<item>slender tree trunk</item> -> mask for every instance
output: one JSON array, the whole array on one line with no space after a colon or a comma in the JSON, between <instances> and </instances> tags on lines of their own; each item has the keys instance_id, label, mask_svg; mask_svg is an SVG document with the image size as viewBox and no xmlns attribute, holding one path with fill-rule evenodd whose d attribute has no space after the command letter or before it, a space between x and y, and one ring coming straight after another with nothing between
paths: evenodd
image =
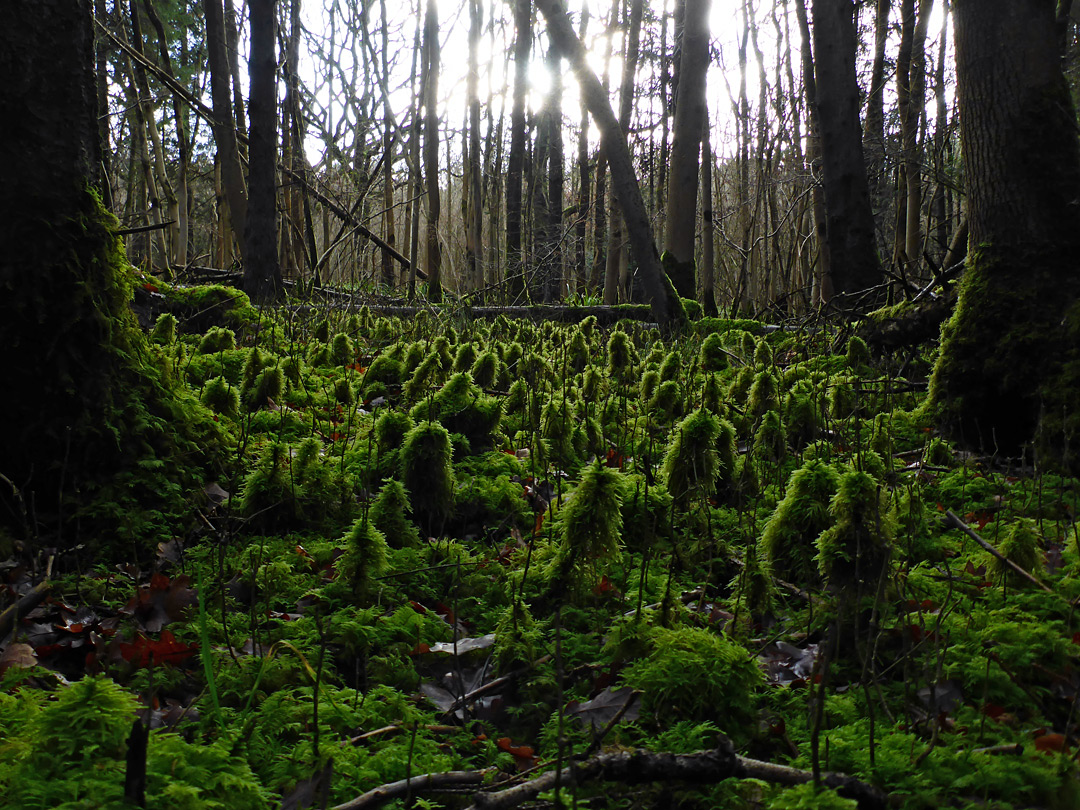
<instances>
[{"instance_id":1,"label":"slender tree trunk","mask_svg":"<svg viewBox=\"0 0 1080 810\"><path fill-rule=\"evenodd\" d=\"M214 117L213 127L222 173L222 183L228 205L231 232L242 236L245 232L248 205L247 192L238 152L230 93L230 78L224 21L221 0L202 0L206 24L207 52ZM241 255L243 258L247 246L240 239Z\"/></svg>"},{"instance_id":2,"label":"slender tree trunk","mask_svg":"<svg viewBox=\"0 0 1080 810\"><path fill-rule=\"evenodd\" d=\"M249 202L245 230L244 289L252 299L261 303L269 303L280 297L283 289L278 255L276 190L277 186L277 95L275 42L276 24L276 0L249 0L251 36L251 52L249 64L250 110L249 158Z\"/></svg>"},{"instance_id":3,"label":"slender tree trunk","mask_svg":"<svg viewBox=\"0 0 1080 810\"><path fill-rule=\"evenodd\" d=\"M684 324L686 317L681 302L661 267L658 253L623 130L610 105L609 99L600 82L588 67L585 50L573 30L564 7L559 0L537 0L537 6L545 17L549 38L571 64L591 113L600 131L611 169L612 186L628 229L631 249L637 262L653 317L662 328Z\"/></svg>"},{"instance_id":4,"label":"slender tree trunk","mask_svg":"<svg viewBox=\"0 0 1080 810\"><path fill-rule=\"evenodd\" d=\"M709 63L709 20L710 0L686 0L678 97L676 103L674 133L667 200L664 265L678 293L685 298L695 298L696 286L694 267L697 224L697 195L700 169L699 154L702 135L706 122L706 79Z\"/></svg>"},{"instance_id":5,"label":"slender tree trunk","mask_svg":"<svg viewBox=\"0 0 1080 810\"><path fill-rule=\"evenodd\" d=\"M588 123L588 111L583 99L580 99L580 121L577 146L578 199L575 226L575 252L572 272L570 276L570 291L584 292L587 288L588 274L586 269L587 241L587 225L592 204L591 193L591 180L589 164ZM590 18L588 0L583 1L579 30L579 38L584 43Z\"/></svg>"},{"instance_id":6,"label":"slender tree trunk","mask_svg":"<svg viewBox=\"0 0 1080 810\"><path fill-rule=\"evenodd\" d=\"M888 188L886 172L884 103L886 51L889 29L889 22L892 0L876 0L875 32L873 56L863 129L863 137L871 199L877 211L884 211Z\"/></svg>"},{"instance_id":7,"label":"slender tree trunk","mask_svg":"<svg viewBox=\"0 0 1080 810\"><path fill-rule=\"evenodd\" d=\"M525 292L525 267L522 238L522 190L526 143L526 112L525 107L528 79L528 67L532 36L532 6L529 0L514 0L515 37L514 54L515 74L511 120L511 138L507 169L506 198L507 295L511 303L518 303Z\"/></svg>"},{"instance_id":8,"label":"slender tree trunk","mask_svg":"<svg viewBox=\"0 0 1080 810\"><path fill-rule=\"evenodd\" d=\"M564 272L562 242L564 185L564 153L562 131L562 92L561 59L557 48L550 48L546 59L554 80L545 117L548 130L547 215L545 226L545 243L544 302L558 301L562 296Z\"/></svg>"},{"instance_id":9,"label":"slender tree trunk","mask_svg":"<svg viewBox=\"0 0 1080 810\"><path fill-rule=\"evenodd\" d=\"M442 299L441 275L442 251L438 229L440 213L440 195L438 165L438 153L439 139L437 106L440 57L438 14L436 0L428 0L425 20L424 39L425 113L424 168L427 185L428 211L426 231L426 270L428 278L428 300L438 304Z\"/></svg>"},{"instance_id":10,"label":"slender tree trunk","mask_svg":"<svg viewBox=\"0 0 1080 810\"><path fill-rule=\"evenodd\" d=\"M713 215L712 170L713 158L710 139L710 124L707 112L702 129L701 150L701 171L702 223L701 227L702 257L698 278L701 286L700 299L704 314L708 317L714 317L718 315L716 302L714 281L715 273Z\"/></svg>"},{"instance_id":11,"label":"slender tree trunk","mask_svg":"<svg viewBox=\"0 0 1080 810\"><path fill-rule=\"evenodd\" d=\"M623 231L625 224L620 214L617 199L610 197L607 217L609 226L606 267L603 299L605 304L617 304L628 292L625 276L626 256L625 237ZM619 101L619 123L625 140L629 132L630 120L633 109L634 92L640 43L640 35L644 4L643 0L630 0L630 18L628 23Z\"/></svg>"}]
</instances>

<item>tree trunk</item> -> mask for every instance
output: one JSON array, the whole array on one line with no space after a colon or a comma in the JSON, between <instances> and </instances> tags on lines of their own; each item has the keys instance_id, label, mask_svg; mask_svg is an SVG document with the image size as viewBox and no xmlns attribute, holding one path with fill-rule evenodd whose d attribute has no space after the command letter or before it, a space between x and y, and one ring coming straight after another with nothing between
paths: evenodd
<instances>
[{"instance_id":1,"label":"tree trunk","mask_svg":"<svg viewBox=\"0 0 1080 810\"><path fill-rule=\"evenodd\" d=\"M832 285L834 293L854 293L879 284L882 274L875 243L873 220L861 139L859 90L855 72L856 41L853 16L854 8L852 0L813 0L813 37L817 107L821 142L822 170Z\"/></svg>"},{"instance_id":2,"label":"tree trunk","mask_svg":"<svg viewBox=\"0 0 1080 810\"><path fill-rule=\"evenodd\" d=\"M438 171L438 153L439 139L437 105L438 99L438 82L440 66L439 26L436 0L428 0L425 21L424 39L425 107L424 167L427 188L428 210L426 233L426 269L428 277L428 300L438 304L442 299L441 274L442 254L438 228L440 212L440 193Z\"/></svg>"},{"instance_id":3,"label":"tree trunk","mask_svg":"<svg viewBox=\"0 0 1080 810\"><path fill-rule=\"evenodd\" d=\"M948 434L991 451L1014 452L1035 438L1040 448L1077 470L1077 456L1066 457L1069 439L1080 426L1080 273L1076 271L1080 245L1080 159L1074 106L1061 70L1053 0L953 0L959 111L964 168L967 179L970 249L956 312L943 331L942 349L931 384L931 399Z\"/></svg>"},{"instance_id":4,"label":"tree trunk","mask_svg":"<svg viewBox=\"0 0 1080 810\"><path fill-rule=\"evenodd\" d=\"M511 136L506 179L506 246L507 250L506 285L507 297L511 303L519 303L525 291L525 270L522 243L522 195L523 175L526 144L526 111L525 107L528 81L528 66L532 35L532 6L529 0L514 0L515 37L514 54L515 74L511 120Z\"/></svg>"},{"instance_id":5,"label":"tree trunk","mask_svg":"<svg viewBox=\"0 0 1080 810\"><path fill-rule=\"evenodd\" d=\"M677 292L684 298L696 298L696 285L694 268L700 145L706 118L706 79L709 63L709 20L710 0L686 0L680 69L680 78L675 112L674 133L668 181L667 206L663 261Z\"/></svg>"},{"instance_id":6,"label":"tree trunk","mask_svg":"<svg viewBox=\"0 0 1080 810\"><path fill-rule=\"evenodd\" d=\"M249 206L244 235L245 241L244 289L253 300L262 303L272 302L280 296L283 288L278 254L276 189L277 185L277 93L275 48L276 0L249 0L251 33L251 53L249 63L250 109L249 164Z\"/></svg>"},{"instance_id":7,"label":"tree trunk","mask_svg":"<svg viewBox=\"0 0 1080 810\"><path fill-rule=\"evenodd\" d=\"M626 254L625 236L623 230L625 224L621 216L616 199L613 195L609 200L607 216L609 229L608 234L603 299L604 303L609 305L617 303L625 296L627 289L625 276ZM633 104L644 0L630 0L630 17L627 30L619 100L619 122L624 140L628 134Z\"/></svg>"},{"instance_id":8,"label":"tree trunk","mask_svg":"<svg viewBox=\"0 0 1080 810\"><path fill-rule=\"evenodd\" d=\"M659 256L624 134L600 82L588 67L585 50L575 34L560 0L537 0L537 5L545 17L549 37L572 66L590 111L598 127L611 170L612 187L628 229L630 243L654 317L662 328L681 326L687 318L679 299L660 265Z\"/></svg>"},{"instance_id":9,"label":"tree trunk","mask_svg":"<svg viewBox=\"0 0 1080 810\"><path fill-rule=\"evenodd\" d=\"M702 214L701 236L702 244L702 260L698 275L701 285L700 298L703 314L708 317L718 316L715 294L715 272L713 216L712 167L713 160L710 137L710 123L707 112L702 130L701 153L701 180Z\"/></svg>"},{"instance_id":10,"label":"tree trunk","mask_svg":"<svg viewBox=\"0 0 1080 810\"><path fill-rule=\"evenodd\" d=\"M230 91L230 75L226 44L225 25L221 0L203 0L206 28L207 52L214 117L213 129L222 169L222 181L229 210L231 231L242 236L245 232L248 205L247 192L238 152ZM246 247L241 237L240 242L242 258Z\"/></svg>"}]
</instances>

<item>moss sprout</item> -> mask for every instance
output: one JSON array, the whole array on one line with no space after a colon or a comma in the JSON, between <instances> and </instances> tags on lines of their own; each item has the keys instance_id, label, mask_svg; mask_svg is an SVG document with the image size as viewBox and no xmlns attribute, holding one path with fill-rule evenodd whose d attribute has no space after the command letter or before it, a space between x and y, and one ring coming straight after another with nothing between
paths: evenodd
<instances>
[{"instance_id":1,"label":"moss sprout","mask_svg":"<svg viewBox=\"0 0 1080 810\"><path fill-rule=\"evenodd\" d=\"M341 541L344 547L344 553L336 564L341 577L350 584L355 594L360 597L370 595L374 590L377 583L376 578L385 572L387 565L387 539L375 526L368 516L362 516L356 520Z\"/></svg>"},{"instance_id":2,"label":"moss sprout","mask_svg":"<svg viewBox=\"0 0 1080 810\"><path fill-rule=\"evenodd\" d=\"M728 399L743 405L746 401L748 393L755 380L755 375L754 370L748 367L744 367L735 375L730 384L727 393Z\"/></svg>"},{"instance_id":3,"label":"moss sprout","mask_svg":"<svg viewBox=\"0 0 1080 810\"><path fill-rule=\"evenodd\" d=\"M860 584L872 588L876 586L884 565L888 562L894 530L879 484L868 473L851 470L841 476L837 492L830 502L829 513L835 523L819 535L817 559L819 570L831 586L842 589Z\"/></svg>"},{"instance_id":4,"label":"moss sprout","mask_svg":"<svg viewBox=\"0 0 1080 810\"><path fill-rule=\"evenodd\" d=\"M330 324L328 318L324 318L318 322L313 332L313 336L314 340L324 344L328 343L330 339Z\"/></svg>"},{"instance_id":5,"label":"moss sprout","mask_svg":"<svg viewBox=\"0 0 1080 810\"><path fill-rule=\"evenodd\" d=\"M597 459L584 470L579 483L558 516L560 544L555 575L564 581L571 581L580 586L593 584L607 567L621 558L620 536L622 528L623 476L616 470L606 467Z\"/></svg>"},{"instance_id":6,"label":"moss sprout","mask_svg":"<svg viewBox=\"0 0 1080 810\"><path fill-rule=\"evenodd\" d=\"M351 406L355 401L355 395L352 387L347 377L339 377L334 382L334 389L333 393L335 401L344 406Z\"/></svg>"},{"instance_id":7,"label":"moss sprout","mask_svg":"<svg viewBox=\"0 0 1080 810\"><path fill-rule=\"evenodd\" d=\"M589 364L589 353L588 340L580 328L573 332L568 349L568 356L567 358L570 368L578 374Z\"/></svg>"},{"instance_id":8,"label":"moss sprout","mask_svg":"<svg viewBox=\"0 0 1080 810\"><path fill-rule=\"evenodd\" d=\"M341 366L351 365L355 360L355 347L352 339L346 332L340 332L335 334L330 348L331 360L334 365Z\"/></svg>"},{"instance_id":9,"label":"moss sprout","mask_svg":"<svg viewBox=\"0 0 1080 810\"><path fill-rule=\"evenodd\" d=\"M208 381L202 390L201 402L216 413L232 417L236 416L239 411L240 399L239 392L235 387L231 386L223 376L218 376Z\"/></svg>"},{"instance_id":10,"label":"moss sprout","mask_svg":"<svg viewBox=\"0 0 1080 810\"><path fill-rule=\"evenodd\" d=\"M199 354L215 354L221 351L235 349L236 345L235 333L230 329L218 326L214 326L209 329L201 339L198 348Z\"/></svg>"},{"instance_id":11,"label":"moss sprout","mask_svg":"<svg viewBox=\"0 0 1080 810\"><path fill-rule=\"evenodd\" d=\"M857 393L855 387L856 382L855 378L847 375L839 375L832 378L828 390L828 403L830 416L835 419L846 419L855 413L859 405Z\"/></svg>"},{"instance_id":12,"label":"moss sprout","mask_svg":"<svg viewBox=\"0 0 1080 810\"><path fill-rule=\"evenodd\" d=\"M757 368L767 368L773 364L773 352L771 347L766 340L762 339L758 341L754 351L754 363Z\"/></svg>"},{"instance_id":13,"label":"moss sprout","mask_svg":"<svg viewBox=\"0 0 1080 810\"><path fill-rule=\"evenodd\" d=\"M425 399L414 406L410 414L414 420L419 421L426 418L432 418L438 421L452 433L460 433L472 443L477 444L489 441L492 434L497 428L501 415L501 402L484 394L465 371L453 375L430 400Z\"/></svg>"},{"instance_id":14,"label":"moss sprout","mask_svg":"<svg viewBox=\"0 0 1080 810\"><path fill-rule=\"evenodd\" d=\"M1040 543L1040 538L1034 520L1023 518L1013 523L1007 528L997 550L1008 560L1034 576L1038 577L1043 571L1044 561ZM988 561L988 571L998 582L1007 578L1011 586L1027 585L1028 581L997 557L991 555Z\"/></svg>"},{"instance_id":15,"label":"moss sprout","mask_svg":"<svg viewBox=\"0 0 1080 810\"><path fill-rule=\"evenodd\" d=\"M254 411L267 407L270 402L279 400L285 387L285 377L280 365L275 363L262 369L258 374L253 384L244 396L245 403L250 410Z\"/></svg>"},{"instance_id":16,"label":"moss sprout","mask_svg":"<svg viewBox=\"0 0 1080 810\"><path fill-rule=\"evenodd\" d=\"M682 367L681 359L677 350L673 350L667 353L660 367L659 373L662 381L674 381L680 378Z\"/></svg>"},{"instance_id":17,"label":"moss sprout","mask_svg":"<svg viewBox=\"0 0 1080 810\"><path fill-rule=\"evenodd\" d=\"M390 547L395 548L415 547L419 545L420 540L417 528L408 518L411 507L407 492L401 482L394 479L386 479L369 512L369 518L375 527L382 533Z\"/></svg>"},{"instance_id":18,"label":"moss sprout","mask_svg":"<svg viewBox=\"0 0 1080 810\"><path fill-rule=\"evenodd\" d=\"M649 403L655 393L660 381L660 373L655 369L646 368L642 375L639 387L639 392L640 398L643 403Z\"/></svg>"},{"instance_id":19,"label":"moss sprout","mask_svg":"<svg viewBox=\"0 0 1080 810\"><path fill-rule=\"evenodd\" d=\"M719 467L716 446L720 431L720 420L708 411L699 408L691 413L673 430L662 466L662 475L669 491L677 504L685 506L694 498L706 499L713 494Z\"/></svg>"},{"instance_id":20,"label":"moss sprout","mask_svg":"<svg viewBox=\"0 0 1080 810\"><path fill-rule=\"evenodd\" d=\"M159 345L168 346L172 344L176 338L178 321L173 313L163 312L156 320L150 335L151 342Z\"/></svg>"},{"instance_id":21,"label":"moss sprout","mask_svg":"<svg viewBox=\"0 0 1080 810\"><path fill-rule=\"evenodd\" d=\"M488 350L479 354L475 359L469 371L474 383L481 389L488 390L493 389L499 370L499 361L497 355L494 351Z\"/></svg>"},{"instance_id":22,"label":"moss sprout","mask_svg":"<svg viewBox=\"0 0 1080 810\"><path fill-rule=\"evenodd\" d=\"M787 444L785 430L780 415L774 410L769 410L762 417L754 439L754 449L756 456L760 459L766 459L775 463L781 462L787 456Z\"/></svg>"},{"instance_id":23,"label":"moss sprout","mask_svg":"<svg viewBox=\"0 0 1080 810\"><path fill-rule=\"evenodd\" d=\"M868 370L871 363L871 357L869 349L864 339L856 335L851 337L848 341L846 354L847 362L850 368L861 373Z\"/></svg>"},{"instance_id":24,"label":"moss sprout","mask_svg":"<svg viewBox=\"0 0 1080 810\"><path fill-rule=\"evenodd\" d=\"M764 370L757 373L747 395L746 408L746 413L748 417L756 419L768 411L775 410L779 407L777 384L776 379L770 371Z\"/></svg>"},{"instance_id":25,"label":"moss sprout","mask_svg":"<svg viewBox=\"0 0 1080 810\"><path fill-rule=\"evenodd\" d=\"M815 555L815 539L834 522L828 508L839 487L840 477L834 468L821 460L810 460L792 474L788 481L785 494L766 524L759 542L759 552L765 562L777 575L799 582L816 580Z\"/></svg>"},{"instance_id":26,"label":"moss sprout","mask_svg":"<svg viewBox=\"0 0 1080 810\"><path fill-rule=\"evenodd\" d=\"M450 435L446 428L437 422L423 421L413 427L405 437L401 453L402 482L411 494L414 514L430 536L438 533L451 514L454 502L454 472L451 464L452 450Z\"/></svg>"},{"instance_id":27,"label":"moss sprout","mask_svg":"<svg viewBox=\"0 0 1080 810\"><path fill-rule=\"evenodd\" d=\"M631 370L633 362L633 348L628 335L620 329L612 333L607 343L608 371L613 378L623 380Z\"/></svg>"},{"instance_id":28,"label":"moss sprout","mask_svg":"<svg viewBox=\"0 0 1080 810\"><path fill-rule=\"evenodd\" d=\"M724 349L724 342L720 333L711 333L704 338L699 353L699 363L702 370L706 372L719 372L725 370L729 364L727 353Z\"/></svg>"},{"instance_id":29,"label":"moss sprout","mask_svg":"<svg viewBox=\"0 0 1080 810\"><path fill-rule=\"evenodd\" d=\"M475 347L472 342L463 342L458 347L454 358L453 367L453 372L467 372L472 368L477 356L477 352Z\"/></svg>"},{"instance_id":30,"label":"moss sprout","mask_svg":"<svg viewBox=\"0 0 1080 810\"><path fill-rule=\"evenodd\" d=\"M684 406L681 386L674 380L667 380L662 382L656 390L649 404L650 411L661 423L669 423L683 414Z\"/></svg>"}]
</instances>

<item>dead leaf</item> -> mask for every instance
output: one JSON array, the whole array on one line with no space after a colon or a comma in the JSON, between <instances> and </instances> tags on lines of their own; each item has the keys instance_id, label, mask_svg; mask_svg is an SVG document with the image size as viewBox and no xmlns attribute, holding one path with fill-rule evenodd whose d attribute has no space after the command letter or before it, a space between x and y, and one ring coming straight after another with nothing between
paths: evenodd
<instances>
[{"instance_id":1,"label":"dead leaf","mask_svg":"<svg viewBox=\"0 0 1080 810\"><path fill-rule=\"evenodd\" d=\"M480 637L458 639L455 646L455 642L440 642L430 646L430 652L435 653L456 654L461 655L492 647L495 641L495 634L491 633Z\"/></svg>"},{"instance_id":2,"label":"dead leaf","mask_svg":"<svg viewBox=\"0 0 1080 810\"><path fill-rule=\"evenodd\" d=\"M10 644L0 656L0 677L11 668L29 669L37 665L38 659L33 648L28 644L19 642Z\"/></svg>"},{"instance_id":3,"label":"dead leaf","mask_svg":"<svg viewBox=\"0 0 1080 810\"><path fill-rule=\"evenodd\" d=\"M572 701L567 707L566 714L577 719L583 724L597 730L606 727L629 703L629 708L622 714L621 721L630 722L637 720L640 712L640 695L628 686L615 690L608 687L591 700L583 703Z\"/></svg>"}]
</instances>

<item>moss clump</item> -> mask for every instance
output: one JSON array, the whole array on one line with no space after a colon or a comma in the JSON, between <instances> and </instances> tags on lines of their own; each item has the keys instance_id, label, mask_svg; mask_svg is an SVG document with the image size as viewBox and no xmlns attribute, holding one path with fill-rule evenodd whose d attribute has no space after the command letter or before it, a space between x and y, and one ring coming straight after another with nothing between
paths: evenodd
<instances>
[{"instance_id":1,"label":"moss clump","mask_svg":"<svg viewBox=\"0 0 1080 810\"><path fill-rule=\"evenodd\" d=\"M430 419L440 422L449 432L463 434L472 445L480 446L491 441L491 435L498 427L502 412L502 404L497 399L485 395L472 380L467 372L458 372L453 375L431 399L422 400L411 409L410 416L416 421Z\"/></svg>"},{"instance_id":2,"label":"moss clump","mask_svg":"<svg viewBox=\"0 0 1080 810\"><path fill-rule=\"evenodd\" d=\"M720 422L717 417L705 410L700 408L690 413L673 431L662 465L662 476L670 493L678 504L684 506L694 499L705 499L713 494L719 467L716 446L720 433Z\"/></svg>"},{"instance_id":3,"label":"moss clump","mask_svg":"<svg viewBox=\"0 0 1080 810\"><path fill-rule=\"evenodd\" d=\"M837 492L830 501L829 514L835 523L819 535L817 561L820 572L833 587L839 589L860 585L876 588L881 573L890 556L894 528L878 483L868 473L852 470L842 475Z\"/></svg>"},{"instance_id":4,"label":"moss clump","mask_svg":"<svg viewBox=\"0 0 1080 810\"><path fill-rule=\"evenodd\" d=\"M777 575L798 582L816 581L815 544L817 537L834 522L828 508L839 487L840 477L834 468L820 460L810 460L792 474L788 481L785 494L766 524L758 545L760 556Z\"/></svg>"},{"instance_id":5,"label":"moss clump","mask_svg":"<svg viewBox=\"0 0 1080 810\"><path fill-rule=\"evenodd\" d=\"M219 352L236 348L236 338L233 330L218 326L214 326L209 329L200 340L198 350L199 354L215 354Z\"/></svg>"},{"instance_id":6,"label":"moss clump","mask_svg":"<svg viewBox=\"0 0 1080 810\"><path fill-rule=\"evenodd\" d=\"M422 421L406 434L401 453L402 481L412 496L412 506L418 520L430 535L437 535L452 512L454 503L454 472L451 464L452 454L450 435L446 428L437 422Z\"/></svg>"},{"instance_id":7,"label":"moss clump","mask_svg":"<svg viewBox=\"0 0 1080 810\"><path fill-rule=\"evenodd\" d=\"M747 417L755 419L761 417L765 412L775 410L779 407L777 380L769 370L762 370L755 375L747 396L746 411Z\"/></svg>"},{"instance_id":8,"label":"moss clump","mask_svg":"<svg viewBox=\"0 0 1080 810\"><path fill-rule=\"evenodd\" d=\"M150 341L158 345L169 346L175 341L177 332L177 320L175 316L170 313L166 312L158 316L150 335Z\"/></svg>"},{"instance_id":9,"label":"moss clump","mask_svg":"<svg viewBox=\"0 0 1080 810\"><path fill-rule=\"evenodd\" d=\"M865 341L860 337L856 335L849 338L846 355L848 364L850 368L860 373L867 371L871 363L871 357L869 349Z\"/></svg>"},{"instance_id":10,"label":"moss clump","mask_svg":"<svg viewBox=\"0 0 1080 810\"><path fill-rule=\"evenodd\" d=\"M201 402L216 413L235 418L239 412L240 398L238 389L230 385L224 376L218 376L208 381L202 390Z\"/></svg>"},{"instance_id":11,"label":"moss clump","mask_svg":"<svg viewBox=\"0 0 1080 810\"><path fill-rule=\"evenodd\" d=\"M702 628L655 628L651 635L652 648L648 656L633 663L623 673L623 683L642 692L646 709L671 718L714 721L724 732L737 738L744 736L755 714L756 691L763 678L754 660L746 650L736 643Z\"/></svg>"},{"instance_id":12,"label":"moss clump","mask_svg":"<svg viewBox=\"0 0 1080 810\"><path fill-rule=\"evenodd\" d=\"M596 460L582 473L580 482L559 514L559 529L560 545L553 573L560 589L569 581L579 586L594 584L607 567L621 558L620 537L622 526L623 478L619 471L606 467Z\"/></svg>"},{"instance_id":13,"label":"moss clump","mask_svg":"<svg viewBox=\"0 0 1080 810\"><path fill-rule=\"evenodd\" d=\"M724 349L722 335L713 333L706 336L702 343L699 353L699 364L701 369L706 372L717 372L725 370L729 364L727 354Z\"/></svg>"},{"instance_id":14,"label":"moss clump","mask_svg":"<svg viewBox=\"0 0 1080 810\"><path fill-rule=\"evenodd\" d=\"M487 350L477 356L469 371L473 381L480 389L488 390L494 387L499 371L499 362L497 354L493 351Z\"/></svg>"},{"instance_id":15,"label":"moss clump","mask_svg":"<svg viewBox=\"0 0 1080 810\"><path fill-rule=\"evenodd\" d=\"M350 584L356 597L366 597L374 591L377 583L376 578L385 572L387 565L387 539L375 526L368 516L362 516L355 521L349 531L341 540L345 550L342 556L336 564L341 578Z\"/></svg>"},{"instance_id":16,"label":"moss clump","mask_svg":"<svg viewBox=\"0 0 1080 810\"><path fill-rule=\"evenodd\" d=\"M416 526L407 518L411 508L408 495L403 485L395 479L386 479L369 512L369 519L378 531L382 533L390 547L395 548L415 547L419 545L420 539Z\"/></svg>"},{"instance_id":17,"label":"moss clump","mask_svg":"<svg viewBox=\"0 0 1080 810\"><path fill-rule=\"evenodd\" d=\"M684 406L681 386L674 380L666 380L661 383L649 403L649 408L652 415L662 423L668 423L682 415Z\"/></svg>"},{"instance_id":18,"label":"moss clump","mask_svg":"<svg viewBox=\"0 0 1080 810\"><path fill-rule=\"evenodd\" d=\"M773 409L764 414L754 437L754 451L757 459L766 459L774 463L780 463L787 455L787 445L785 431L780 415Z\"/></svg>"},{"instance_id":19,"label":"moss clump","mask_svg":"<svg viewBox=\"0 0 1080 810\"><path fill-rule=\"evenodd\" d=\"M1019 519L1010 525L999 544L998 551L1009 561L1037 577L1042 573L1044 562L1039 535L1034 521L1030 519ZM1011 586L1021 586L1030 584L1028 580L1016 572L998 557L991 555L988 561L990 574L999 582L1007 578Z\"/></svg>"}]
</instances>

